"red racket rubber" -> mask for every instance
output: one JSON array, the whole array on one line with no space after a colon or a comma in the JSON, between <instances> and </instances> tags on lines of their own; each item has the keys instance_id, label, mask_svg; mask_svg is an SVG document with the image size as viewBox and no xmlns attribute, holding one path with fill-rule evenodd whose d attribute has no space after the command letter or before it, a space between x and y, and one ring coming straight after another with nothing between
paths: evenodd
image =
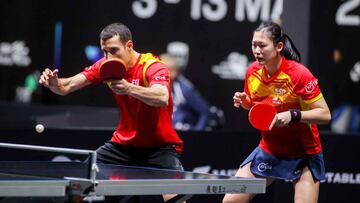
<instances>
[{"instance_id":1,"label":"red racket rubber","mask_svg":"<svg viewBox=\"0 0 360 203\"><path fill-rule=\"evenodd\" d=\"M116 79L121 79L125 76L126 72L125 63L120 59L115 58L111 59L108 59L102 62L100 66L100 76L103 80Z\"/></svg>"},{"instance_id":2,"label":"red racket rubber","mask_svg":"<svg viewBox=\"0 0 360 203\"><path fill-rule=\"evenodd\" d=\"M264 103L260 103L256 104L250 109L249 114L249 120L252 126L257 129L263 131L267 131L271 130L271 125L277 112L275 107L274 107L271 105Z\"/></svg>"}]
</instances>

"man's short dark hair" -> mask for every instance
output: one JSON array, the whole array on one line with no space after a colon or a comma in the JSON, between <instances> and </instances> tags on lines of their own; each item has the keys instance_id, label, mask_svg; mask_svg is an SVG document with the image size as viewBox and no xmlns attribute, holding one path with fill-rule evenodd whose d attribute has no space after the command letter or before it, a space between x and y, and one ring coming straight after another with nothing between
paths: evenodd
<instances>
[{"instance_id":1,"label":"man's short dark hair","mask_svg":"<svg viewBox=\"0 0 360 203\"><path fill-rule=\"evenodd\" d=\"M132 40L132 36L131 32L127 26L121 23L113 23L108 25L101 31L100 35L100 39L104 41L113 37L119 34L120 40L122 43L126 43L127 41Z\"/></svg>"}]
</instances>

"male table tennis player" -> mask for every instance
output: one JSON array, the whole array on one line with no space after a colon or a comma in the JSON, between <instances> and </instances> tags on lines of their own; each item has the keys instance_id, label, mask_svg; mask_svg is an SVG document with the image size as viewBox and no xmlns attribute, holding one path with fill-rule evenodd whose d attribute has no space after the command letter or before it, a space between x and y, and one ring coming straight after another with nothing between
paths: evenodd
<instances>
[{"instance_id":1,"label":"male table tennis player","mask_svg":"<svg viewBox=\"0 0 360 203\"><path fill-rule=\"evenodd\" d=\"M39 79L39 83L48 88L57 95L66 95L89 85L106 82L111 90L121 114L121 118L111 140L106 143L97 149L98 157L98 162L102 163L164 168L168 169L183 170L182 164L179 160L179 156L183 148L183 143L172 126L172 117L173 107L171 93L169 83L169 72L166 64L150 53L145 54L139 53L134 50L131 32L126 25L119 23L112 23L104 28L100 34L100 44L104 57L74 76L66 78L58 78L58 70L53 70L46 68ZM125 62L126 72L124 79L115 79L104 81L100 78L99 68L103 60L117 58ZM171 198L167 194L165 199Z\"/></svg>"}]
</instances>

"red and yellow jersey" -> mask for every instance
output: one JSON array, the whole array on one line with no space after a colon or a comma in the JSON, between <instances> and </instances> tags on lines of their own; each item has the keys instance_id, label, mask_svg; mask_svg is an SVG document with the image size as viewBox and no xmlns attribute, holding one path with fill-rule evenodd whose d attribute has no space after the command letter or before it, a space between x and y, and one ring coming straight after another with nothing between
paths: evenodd
<instances>
[{"instance_id":1,"label":"red and yellow jersey","mask_svg":"<svg viewBox=\"0 0 360 203\"><path fill-rule=\"evenodd\" d=\"M158 147L168 145L175 145L178 152L181 153L183 148L183 143L172 126L172 118L173 106L171 94L169 74L167 66L158 58L149 53L145 54L140 54L140 55L135 65L127 71L125 79L135 85L142 86L150 86L154 84L161 84L166 86L169 92L169 105L165 107L152 107L133 97L126 95L121 95L113 94L121 114L117 129L113 134L112 141L125 145L148 148ZM82 74L84 74L87 79L93 83L98 83L102 82L99 73L100 63L106 59L101 59L83 70Z\"/></svg>"},{"instance_id":2,"label":"red and yellow jersey","mask_svg":"<svg viewBox=\"0 0 360 203\"><path fill-rule=\"evenodd\" d=\"M296 61L288 60L283 57L281 63L279 70L273 76L268 77L265 67L256 62L250 65L247 70L245 84L245 91L253 103L258 102L266 102L276 107L278 113L292 109L308 110L310 104L322 98L322 94L319 88L318 81L311 73L308 69ZM265 151L274 155L284 157L298 157L311 154L315 154L321 151L322 147L320 141L318 129L316 124L296 123L291 123L287 126L281 127L275 127L270 131L262 131L262 138L259 145Z\"/></svg>"}]
</instances>

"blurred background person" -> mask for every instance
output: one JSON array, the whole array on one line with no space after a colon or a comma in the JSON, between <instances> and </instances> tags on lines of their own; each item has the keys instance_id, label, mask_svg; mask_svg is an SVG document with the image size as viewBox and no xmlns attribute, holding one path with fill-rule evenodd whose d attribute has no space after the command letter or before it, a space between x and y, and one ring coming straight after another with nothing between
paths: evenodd
<instances>
[{"instance_id":1,"label":"blurred background person","mask_svg":"<svg viewBox=\"0 0 360 203\"><path fill-rule=\"evenodd\" d=\"M190 48L188 44L184 42L180 41L172 41L167 44L167 54L171 55L175 60L177 64L177 66L180 71L181 72L185 71L189 61L189 54Z\"/></svg>"},{"instance_id":2,"label":"blurred background person","mask_svg":"<svg viewBox=\"0 0 360 203\"><path fill-rule=\"evenodd\" d=\"M173 115L173 125L176 130L190 130L199 131L206 130L210 119L210 107L206 100L201 96L190 81L181 74L181 70L179 66L175 57L167 53L165 53L160 55L161 60L165 62L168 66L170 74L170 81L173 99L174 108Z\"/></svg>"},{"instance_id":3,"label":"blurred background person","mask_svg":"<svg viewBox=\"0 0 360 203\"><path fill-rule=\"evenodd\" d=\"M332 114L333 112L333 118L331 122L331 131L337 133L344 134L345 136L348 132L355 133L360 132L360 110L359 95L353 92L359 92L360 88L360 61L353 61L349 62L347 59L349 54L347 50L338 48L334 48L333 53L333 69L334 70L330 71L335 73L331 75L332 81L336 81L336 83L332 83L332 89L335 95L342 95L340 96L334 96Z\"/></svg>"}]
</instances>

